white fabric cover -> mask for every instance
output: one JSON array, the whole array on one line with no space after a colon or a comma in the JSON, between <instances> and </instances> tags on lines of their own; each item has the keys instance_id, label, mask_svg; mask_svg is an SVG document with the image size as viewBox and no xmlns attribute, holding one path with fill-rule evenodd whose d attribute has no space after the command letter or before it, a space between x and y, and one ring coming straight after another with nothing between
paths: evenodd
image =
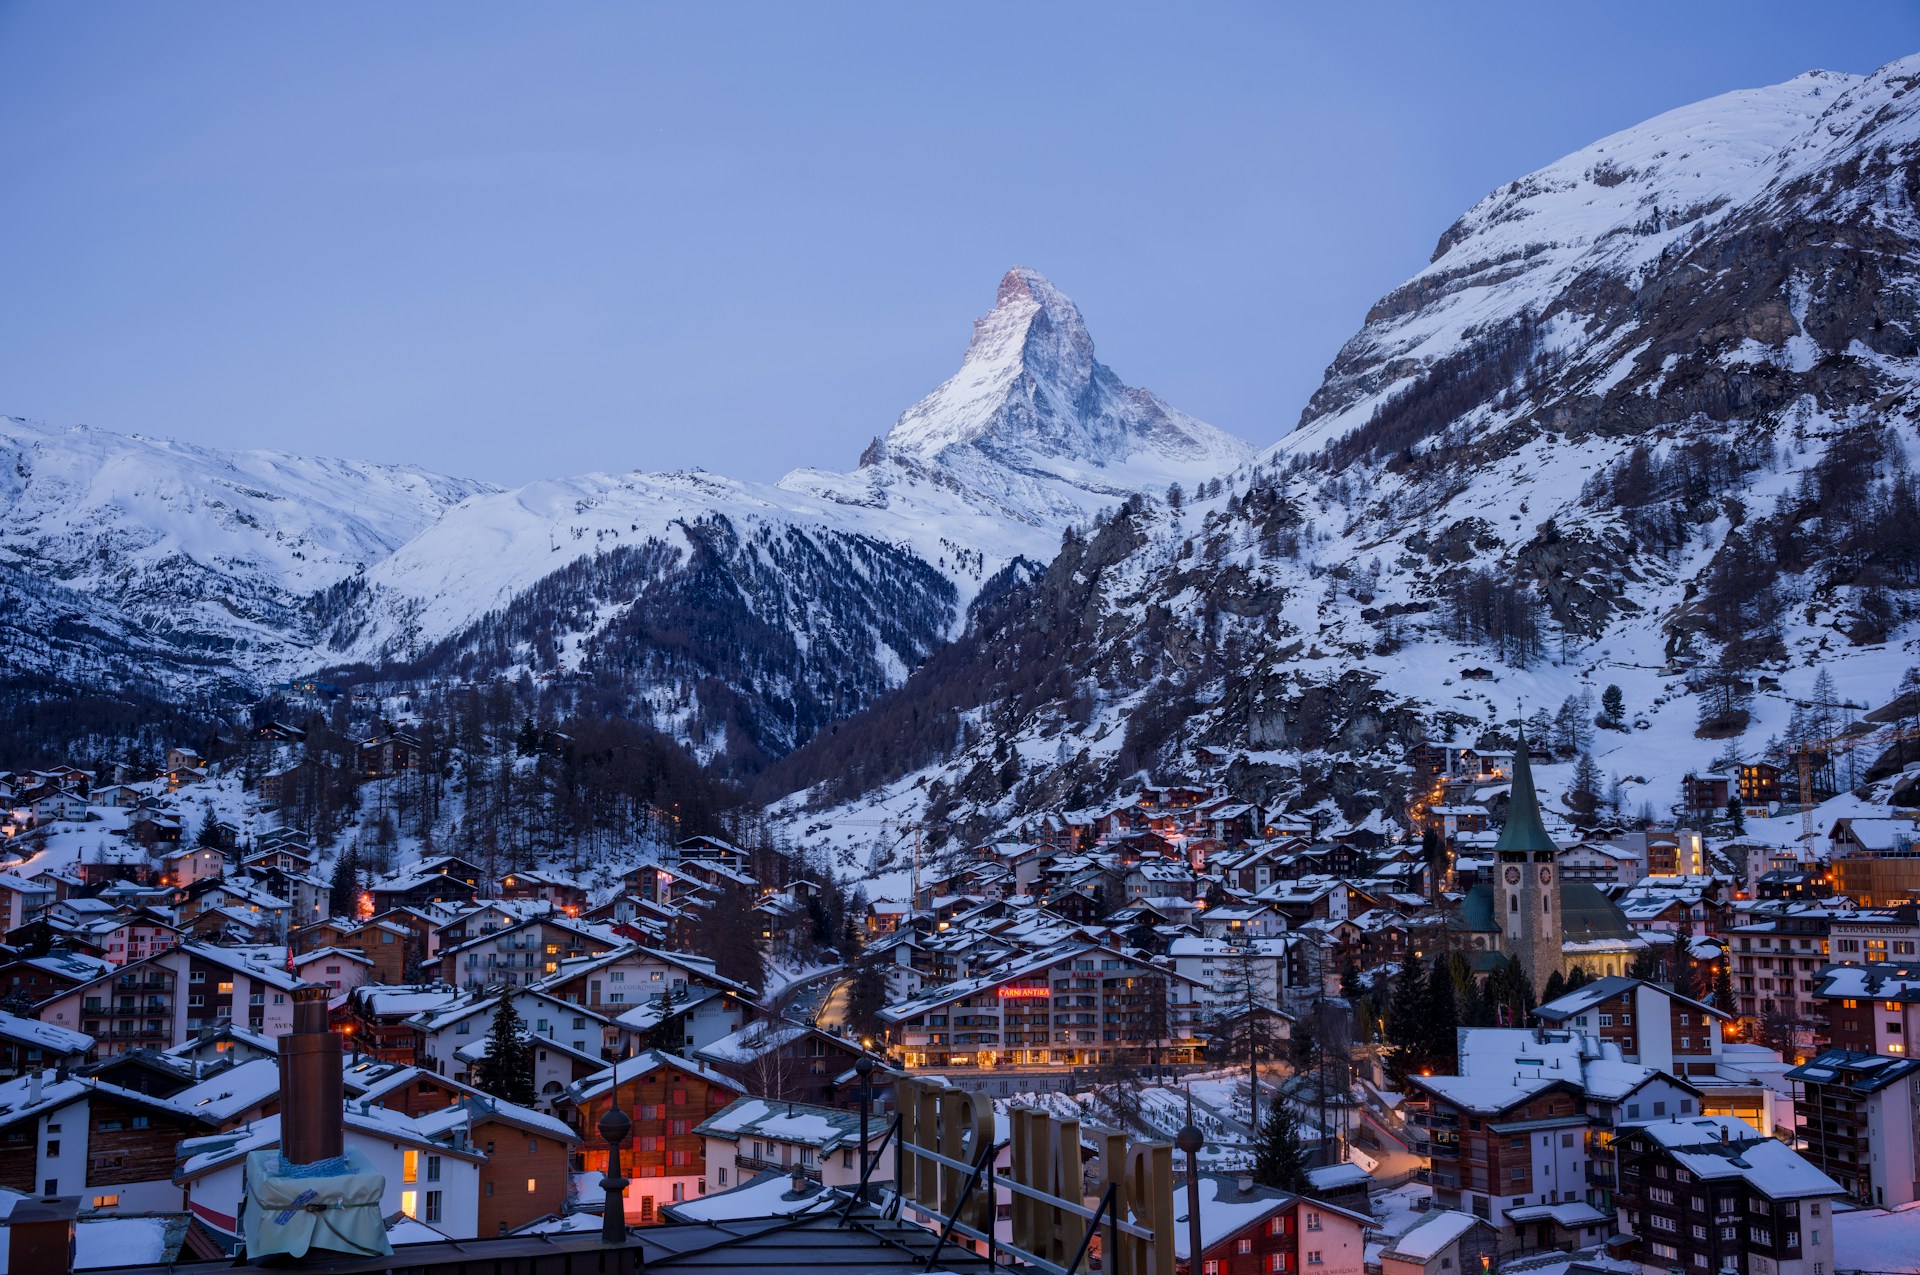
<instances>
[{"instance_id":1,"label":"white fabric cover","mask_svg":"<svg viewBox=\"0 0 1920 1275\"><path fill-rule=\"evenodd\" d=\"M268 1255L283 1254L299 1259L311 1249L365 1256L384 1256L392 1253L380 1207L386 1181L357 1151L349 1147L344 1154L349 1172L331 1176L294 1178L277 1176L281 1156L278 1148L250 1152L245 1168L246 1194L242 1220L248 1259L256 1261Z\"/></svg>"}]
</instances>

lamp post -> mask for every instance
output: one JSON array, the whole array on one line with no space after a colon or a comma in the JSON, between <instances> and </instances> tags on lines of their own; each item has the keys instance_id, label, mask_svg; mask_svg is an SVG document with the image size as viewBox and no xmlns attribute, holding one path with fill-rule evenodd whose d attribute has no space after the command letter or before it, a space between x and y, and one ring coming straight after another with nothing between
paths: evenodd
<instances>
[{"instance_id":1,"label":"lamp post","mask_svg":"<svg viewBox=\"0 0 1920 1275\"><path fill-rule=\"evenodd\" d=\"M630 1136L632 1121L619 1106L618 1081L618 1060L616 1056L612 1069L611 1105L598 1122L598 1132L609 1147L608 1167L602 1182L605 1201L603 1217L602 1240L605 1244L625 1244L627 1237L624 1215L624 1191L629 1181L621 1175L620 1158L620 1143Z\"/></svg>"},{"instance_id":2,"label":"lamp post","mask_svg":"<svg viewBox=\"0 0 1920 1275\"><path fill-rule=\"evenodd\" d=\"M860 1088L860 1163L861 1173L859 1189L864 1200L869 1164L869 1121L871 1076L875 1065L871 1056L864 1053L855 1063L854 1069L859 1078Z\"/></svg>"},{"instance_id":3,"label":"lamp post","mask_svg":"<svg viewBox=\"0 0 1920 1275\"><path fill-rule=\"evenodd\" d=\"M1189 1270L1202 1270L1202 1231L1200 1211L1199 1172L1198 1154L1204 1145L1204 1137L1194 1122L1190 1088L1186 1095L1186 1124L1176 1133L1175 1146L1186 1156L1187 1178L1188 1225L1190 1256Z\"/></svg>"}]
</instances>

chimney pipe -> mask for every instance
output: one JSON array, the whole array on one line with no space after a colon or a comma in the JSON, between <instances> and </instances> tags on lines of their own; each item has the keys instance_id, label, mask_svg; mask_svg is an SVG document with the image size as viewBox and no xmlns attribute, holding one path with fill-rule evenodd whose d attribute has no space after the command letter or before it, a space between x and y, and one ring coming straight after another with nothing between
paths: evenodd
<instances>
[{"instance_id":1,"label":"chimney pipe","mask_svg":"<svg viewBox=\"0 0 1920 1275\"><path fill-rule=\"evenodd\" d=\"M31 1105L38 1105L42 1099L42 1072L37 1069L31 1073L29 1087L29 1101Z\"/></svg>"},{"instance_id":2,"label":"chimney pipe","mask_svg":"<svg viewBox=\"0 0 1920 1275\"><path fill-rule=\"evenodd\" d=\"M310 1164L335 1158L343 1154L343 1101L342 1048L339 1036L330 1030L327 1017L327 987L317 985L294 988L292 1032L281 1040L279 1058L282 1107L282 1160L294 1164Z\"/></svg>"}]
</instances>

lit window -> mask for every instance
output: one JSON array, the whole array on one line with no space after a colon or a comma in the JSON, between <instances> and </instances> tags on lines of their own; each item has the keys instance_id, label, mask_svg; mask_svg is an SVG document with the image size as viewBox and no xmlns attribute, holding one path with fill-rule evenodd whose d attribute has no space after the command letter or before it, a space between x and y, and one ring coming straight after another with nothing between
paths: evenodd
<instances>
[{"instance_id":1,"label":"lit window","mask_svg":"<svg viewBox=\"0 0 1920 1275\"><path fill-rule=\"evenodd\" d=\"M110 1208L117 1207L120 1202L120 1197L117 1193L107 1195L100 1195L93 1197L93 1208Z\"/></svg>"},{"instance_id":2,"label":"lit window","mask_svg":"<svg viewBox=\"0 0 1920 1275\"><path fill-rule=\"evenodd\" d=\"M410 1218L418 1218L418 1193L412 1190L402 1191L401 1200L401 1212ZM409 1157L414 1153L408 1152Z\"/></svg>"},{"instance_id":3,"label":"lit window","mask_svg":"<svg viewBox=\"0 0 1920 1275\"><path fill-rule=\"evenodd\" d=\"M414 1150L403 1151L403 1168L402 1179L404 1183L415 1183L418 1179L418 1152ZM403 1209L410 1216L414 1216L412 1208ZM408 1197L413 1194L407 1193Z\"/></svg>"}]
</instances>

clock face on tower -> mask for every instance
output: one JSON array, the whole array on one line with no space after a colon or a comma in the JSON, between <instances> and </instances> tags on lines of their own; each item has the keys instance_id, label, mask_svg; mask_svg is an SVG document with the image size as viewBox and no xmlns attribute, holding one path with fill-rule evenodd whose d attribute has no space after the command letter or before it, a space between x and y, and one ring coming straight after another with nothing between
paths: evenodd
<instances>
[{"instance_id":1,"label":"clock face on tower","mask_svg":"<svg viewBox=\"0 0 1920 1275\"><path fill-rule=\"evenodd\" d=\"M1510 866L1505 870L1505 878L1508 885L1518 885L1521 875L1519 868Z\"/></svg>"},{"instance_id":2,"label":"clock face on tower","mask_svg":"<svg viewBox=\"0 0 1920 1275\"><path fill-rule=\"evenodd\" d=\"M1550 883L1551 879L1551 868L1543 866L1538 869L1538 879L1542 885L1546 885Z\"/></svg>"}]
</instances>

